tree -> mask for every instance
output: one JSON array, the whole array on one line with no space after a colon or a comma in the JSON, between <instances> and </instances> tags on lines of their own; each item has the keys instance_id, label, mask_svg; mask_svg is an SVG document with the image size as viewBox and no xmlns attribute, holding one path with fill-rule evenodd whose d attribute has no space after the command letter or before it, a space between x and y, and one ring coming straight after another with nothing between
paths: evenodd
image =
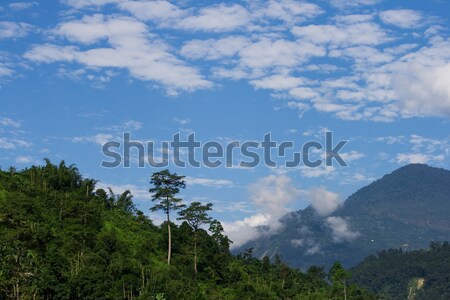
<instances>
[{"instance_id":1,"label":"tree","mask_svg":"<svg viewBox=\"0 0 450 300\"><path fill-rule=\"evenodd\" d=\"M347 282L350 278L350 273L343 268L342 264L338 261L333 264L333 265L330 269L329 274L329 278L332 283L333 283L333 287L337 289L338 291L342 290L344 297L345 300L347 299Z\"/></svg>"},{"instance_id":2,"label":"tree","mask_svg":"<svg viewBox=\"0 0 450 300\"><path fill-rule=\"evenodd\" d=\"M152 201L160 202L149 209L152 211L162 211L166 214L167 218L168 234L168 250L167 263L170 264L171 258L171 236L170 217L170 213L175 210L179 210L185 206L181 204L182 201L183 200L174 196L179 193L180 189L187 187L184 180L185 176L180 176L175 173L171 174L167 168L165 170L158 172L153 173L150 182L154 187L149 190L150 193L153 193L152 197Z\"/></svg>"},{"instance_id":3,"label":"tree","mask_svg":"<svg viewBox=\"0 0 450 300\"><path fill-rule=\"evenodd\" d=\"M233 243L227 236L223 234L224 230L224 229L220 221L219 221L215 219L210 222L209 231L211 232L211 236L215 242L218 246L220 252L223 253L228 253L229 251L230 244Z\"/></svg>"},{"instance_id":4,"label":"tree","mask_svg":"<svg viewBox=\"0 0 450 300\"><path fill-rule=\"evenodd\" d=\"M186 221L191 227L194 231L194 271L196 275L198 273L197 266L197 259L198 255L197 246L197 232L201 225L211 223L212 219L208 216L207 212L213 208L211 203L204 205L199 202L192 202L188 207L184 209L179 212L180 217L176 219Z\"/></svg>"}]
</instances>

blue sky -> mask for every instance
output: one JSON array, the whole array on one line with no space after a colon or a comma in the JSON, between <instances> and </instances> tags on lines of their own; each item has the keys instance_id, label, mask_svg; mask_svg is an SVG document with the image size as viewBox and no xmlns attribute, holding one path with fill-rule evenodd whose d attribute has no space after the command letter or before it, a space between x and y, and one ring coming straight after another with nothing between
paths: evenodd
<instances>
[{"instance_id":1,"label":"blue sky","mask_svg":"<svg viewBox=\"0 0 450 300\"><path fill-rule=\"evenodd\" d=\"M194 1L62 0L25 2L2 1L0 5L0 163L3 169L12 165L22 168L49 158L56 163L63 159L69 164L75 163L85 176L100 179L99 187L112 187L117 193L131 188L139 208L146 211L151 204L148 192L150 175L156 169L139 167L106 169L99 166L104 158L100 146L107 141L120 141L123 132L130 132L134 140L159 142L169 140L179 131L184 137L193 131L200 142L261 141L268 131L276 141L293 141L297 147L310 140L323 142L325 131L332 131L336 140L349 140L342 151L349 167L291 168L257 166L251 169L235 168L178 168L172 165L170 170L187 176L188 187L182 197L187 201L213 202L215 207L213 215L222 221L236 245L257 236L254 226L269 224L277 231L277 219L289 211L303 208L310 204L324 212L334 210L348 195L386 173L408 163L424 163L450 169L450 38L449 27L450 1L425 1L331 0L313 1ZM162 216L151 214L157 222Z\"/></svg>"}]
</instances>

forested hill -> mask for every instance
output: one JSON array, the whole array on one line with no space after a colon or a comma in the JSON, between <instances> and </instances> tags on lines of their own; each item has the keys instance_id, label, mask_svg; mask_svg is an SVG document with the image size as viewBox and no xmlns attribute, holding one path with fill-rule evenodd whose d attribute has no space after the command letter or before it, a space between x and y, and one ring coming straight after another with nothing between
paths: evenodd
<instances>
[{"instance_id":1,"label":"forested hill","mask_svg":"<svg viewBox=\"0 0 450 300\"><path fill-rule=\"evenodd\" d=\"M351 270L353 277L352 281L368 288L378 293L380 299L392 300L403 299L430 300L446 300L450 299L450 247L448 242L441 243L433 242L428 250L418 250L404 253L401 249L393 249L379 252L377 256L371 256L367 258L360 264Z\"/></svg>"},{"instance_id":2,"label":"forested hill","mask_svg":"<svg viewBox=\"0 0 450 300\"><path fill-rule=\"evenodd\" d=\"M47 160L45 166L36 166L20 171L13 169L0 171L0 299L156 299L160 300L207 299L265 300L280 299L375 299L371 295L354 285L347 285L350 274L337 262L327 275L321 267L311 267L305 272L290 268L278 258L271 262L266 256L262 261L253 258L251 248L236 258L229 253L229 239L223 235L220 222L211 219L206 215L211 206L199 204L181 208L182 201L175 197L179 188L183 188L182 176L177 177L178 187L161 188L161 182L170 186L172 181L160 181L175 176L167 171L151 176L156 203L155 209L166 209L164 199L171 199L170 209L178 205L180 215L172 213L171 217L185 220L180 226L167 222L158 227L132 204L132 195L128 192L119 195L95 187L96 180L82 178L75 166L53 165ZM171 261L168 252L169 223L171 232ZM199 227L199 220L204 223L209 232Z\"/></svg>"}]
</instances>

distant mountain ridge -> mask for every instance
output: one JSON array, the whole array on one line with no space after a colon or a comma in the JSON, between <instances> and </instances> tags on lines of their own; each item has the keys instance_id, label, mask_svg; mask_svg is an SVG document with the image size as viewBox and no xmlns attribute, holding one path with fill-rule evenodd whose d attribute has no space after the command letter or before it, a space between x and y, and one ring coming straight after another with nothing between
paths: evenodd
<instances>
[{"instance_id":1,"label":"distant mountain ridge","mask_svg":"<svg viewBox=\"0 0 450 300\"><path fill-rule=\"evenodd\" d=\"M311 265L331 266L334 261L339 260L347 267L355 266L365 257L383 249L394 248L418 249L427 247L431 241L441 241L450 240L450 171L421 164L411 164L400 168L363 188L348 197L342 206L330 215L326 216L319 216L315 210L310 206L305 209L288 214L281 219L284 228L276 234L269 236L264 236L243 246L240 250L253 246L255 255L269 255L275 252L279 253L284 261L288 262L291 266L305 268Z\"/></svg>"}]
</instances>

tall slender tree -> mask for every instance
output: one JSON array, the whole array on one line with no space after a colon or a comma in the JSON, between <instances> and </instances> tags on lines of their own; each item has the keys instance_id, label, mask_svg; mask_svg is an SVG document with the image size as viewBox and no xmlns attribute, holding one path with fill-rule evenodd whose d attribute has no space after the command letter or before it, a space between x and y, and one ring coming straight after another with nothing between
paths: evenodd
<instances>
[{"instance_id":1,"label":"tall slender tree","mask_svg":"<svg viewBox=\"0 0 450 300\"><path fill-rule=\"evenodd\" d=\"M351 275L348 271L347 272L339 261L338 261L333 264L329 271L329 279L332 283L333 285L333 289L337 290L339 294L341 291L344 297L344 300L347 300L347 281L350 279Z\"/></svg>"},{"instance_id":2,"label":"tall slender tree","mask_svg":"<svg viewBox=\"0 0 450 300\"><path fill-rule=\"evenodd\" d=\"M187 222L191 227L194 231L194 271L196 275L198 273L197 266L197 262L198 254L197 245L198 243L197 238L198 234L197 233L200 226L204 224L208 224L212 222L212 218L208 216L207 211L212 210L212 202L204 205L199 202L192 202L188 207L184 209L179 212L180 217L176 218L179 220L183 220Z\"/></svg>"},{"instance_id":3,"label":"tall slender tree","mask_svg":"<svg viewBox=\"0 0 450 300\"><path fill-rule=\"evenodd\" d=\"M179 193L180 189L184 189L186 185L184 180L185 176L180 176L175 173L170 173L168 169L153 173L150 182L153 186L149 191L152 195L152 201L157 202L154 206L149 209L152 211L163 211L167 217L168 239L168 250L167 263L170 264L171 260L171 251L172 241L171 237L170 214L173 210L178 210L184 207L182 203L182 199L174 197Z\"/></svg>"}]
</instances>

